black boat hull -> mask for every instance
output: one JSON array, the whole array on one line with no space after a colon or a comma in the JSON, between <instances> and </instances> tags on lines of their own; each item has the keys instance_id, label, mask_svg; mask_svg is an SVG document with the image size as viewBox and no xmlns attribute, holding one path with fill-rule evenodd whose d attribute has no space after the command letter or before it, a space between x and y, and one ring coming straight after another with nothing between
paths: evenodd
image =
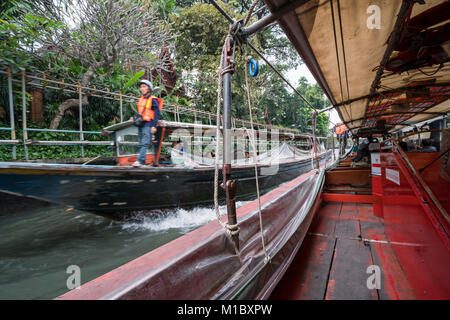
<instances>
[{"instance_id":1,"label":"black boat hull","mask_svg":"<svg viewBox=\"0 0 450 320\"><path fill-rule=\"evenodd\" d=\"M125 213L140 210L147 210L198 205L208 205L213 202L214 190L214 168L154 168L132 169L128 167L107 166L57 165L6 163L0 163L0 191L47 201L54 203L109 216L120 216ZM267 190L311 170L312 166L311 159L279 164L271 175L263 175L268 170L265 166L258 167L260 190ZM234 167L232 177L237 181L238 199L248 198L255 194L256 187L253 165L243 167ZM224 194L219 187L219 198L223 199ZM321 161L326 160L323 154ZM218 178L221 180L221 171Z\"/></svg>"}]
</instances>

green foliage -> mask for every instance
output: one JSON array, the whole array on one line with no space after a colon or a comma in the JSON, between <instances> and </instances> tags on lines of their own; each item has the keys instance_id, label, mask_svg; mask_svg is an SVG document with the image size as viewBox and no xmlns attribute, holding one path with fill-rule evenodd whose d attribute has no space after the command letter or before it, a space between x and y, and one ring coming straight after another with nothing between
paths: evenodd
<instances>
[{"instance_id":1,"label":"green foliage","mask_svg":"<svg viewBox=\"0 0 450 320\"><path fill-rule=\"evenodd\" d=\"M127 87L129 87L134 84L138 81L139 81L141 77L145 74L145 71L140 71L136 73L131 77L131 79L127 81L126 86Z\"/></svg>"},{"instance_id":2,"label":"green foliage","mask_svg":"<svg viewBox=\"0 0 450 320\"><path fill-rule=\"evenodd\" d=\"M197 108L215 112L217 93L217 70L224 40L228 32L229 25L225 18L211 5L198 2L181 10L179 14L170 16L176 31L179 36L176 40L176 50L178 57L177 69L189 71L183 79L188 95L192 97ZM254 121L265 122L264 111L268 110L269 120L272 124L292 128L299 129L304 132L311 132L311 109L298 95L287 89L287 85L263 61L260 65L260 75L256 78L251 78L249 82ZM297 54L279 27L265 30L256 37L252 39L252 43L260 49L273 63L278 70L284 72L299 65L300 61ZM232 106L233 116L239 118L248 118L248 104L245 88L244 59L245 53L236 52L236 66L232 86ZM305 79L301 79L298 89L315 108L320 109L328 104L319 86L309 84ZM245 13L252 1L228 1L219 3L231 16L237 19L245 17L239 13ZM322 135L326 134L327 119L326 115L320 115L317 125L318 132Z\"/></svg>"},{"instance_id":3,"label":"green foliage","mask_svg":"<svg viewBox=\"0 0 450 320\"><path fill-rule=\"evenodd\" d=\"M228 22L208 1L184 0L138 0L139 6L153 12L166 21L161 27L171 23L177 36L173 56L179 75L175 90L164 98L166 102L190 106L215 113L217 94L217 70L222 47L229 28ZM62 5L59 0L20 1L7 0L0 3L0 66L10 67L14 73L21 69L46 71L49 78L62 79L72 83L80 81L90 68L85 56L67 56L64 51L42 50L49 36L63 33L71 38L78 47L90 41L80 29L69 29L64 24L38 14L40 8ZM268 118L272 124L308 132L311 130L311 110L303 100L290 90L282 80L266 65L260 61L260 76L249 79L250 91L254 121L265 122L264 112L268 110ZM131 67L139 60L117 59L114 64L97 68L89 84L99 89L109 88L113 92L121 91L125 95L140 95L138 88L135 84L143 75L142 67ZM283 73L299 65L301 61L280 28L276 26L264 30L252 39L252 43ZM104 127L120 121L119 101L89 96L87 105L83 107L83 130L99 131ZM232 109L234 117L248 119L248 111L244 70L245 46L243 52L236 52L236 69L233 76L232 93ZM78 97L77 93L46 89L44 93L44 124L34 124L28 119L28 128L47 128L54 117L61 102ZM81 146L28 146L31 159L69 157L81 157ZM301 79L297 88L318 110L329 104L319 86L309 84L305 79ZM0 127L9 127L9 106L6 77L0 75L0 122ZM245 17L252 0L237 1L227 0L219 3L233 18L240 19ZM17 139L21 139L22 112L21 90L20 83L13 82ZM76 106L66 111L58 129L79 130L79 111ZM78 140L78 134L40 132L29 132L29 138L36 140ZM123 119L127 119L135 112L136 102L129 103L123 102ZM156 62L157 53L146 49L138 54L152 65ZM327 118L323 113L318 120L317 127L320 135L326 134ZM89 147L84 147L86 156L98 151L101 155L112 151L105 147ZM7 160L11 154L11 146L0 146L0 159ZM187 97L179 97L173 93L182 86L186 89ZM87 58L99 62L103 57L99 50ZM0 139L10 139L10 131L0 131ZM86 135L85 140L107 139L98 135ZM17 145L18 158L24 158L23 146ZM173 115L163 111L163 118L172 120ZM193 121L182 114L182 121ZM258 14L259 19L267 10ZM253 17L250 24L258 19Z\"/></svg>"}]
</instances>

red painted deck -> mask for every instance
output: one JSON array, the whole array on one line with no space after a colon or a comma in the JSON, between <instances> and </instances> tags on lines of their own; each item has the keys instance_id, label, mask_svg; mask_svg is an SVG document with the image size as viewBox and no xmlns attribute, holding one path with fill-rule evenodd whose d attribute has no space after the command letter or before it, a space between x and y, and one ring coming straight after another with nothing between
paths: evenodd
<instances>
[{"instance_id":1,"label":"red painted deck","mask_svg":"<svg viewBox=\"0 0 450 320\"><path fill-rule=\"evenodd\" d=\"M448 284L449 279L444 277L448 283L438 284L444 280L440 277L445 270L438 270L425 262L426 255L434 249L429 247L422 241L413 239L409 242L389 241L384 231L384 219L376 217L373 213L372 205L359 203L355 204L331 202L324 202L313 221L305 240L296 257L280 283L272 294L271 299L319 299L334 300L349 299L353 300L382 299L449 299ZM367 273L367 268L372 265L380 266L381 276L381 285L379 290L367 288L367 280L374 272ZM409 279L400 263L398 255L409 256L412 263L417 265L417 273L415 279ZM443 256L442 266L448 266L450 261Z\"/></svg>"},{"instance_id":2,"label":"red painted deck","mask_svg":"<svg viewBox=\"0 0 450 320\"><path fill-rule=\"evenodd\" d=\"M359 178L354 174L345 175L346 171L351 173L345 165L337 168L328 175L333 179L333 175L339 176L339 186L330 178L322 196L323 204L316 213L306 237L290 267L281 281L271 295L271 299L282 299L371 300L450 299L450 277L448 272L450 264L450 253L447 246L449 240L442 231L436 226L437 220L424 210L424 206L412 191L409 180L405 178L406 171L400 171L400 185L394 184L383 177L383 196L373 196L359 190L355 183ZM447 207L450 193L447 184L438 184L435 165L426 175L426 179L436 193L439 200ZM380 287L373 289L368 287L368 278L374 279L374 271L368 268L373 265L378 266L380 271ZM390 154L384 154L391 168L398 169L398 165ZM383 216L375 216L373 208L374 204L383 205ZM428 160L419 156L414 157L414 165L420 166ZM345 192L335 192L336 188L347 188ZM371 185L366 183L363 187L371 190Z\"/></svg>"}]
</instances>

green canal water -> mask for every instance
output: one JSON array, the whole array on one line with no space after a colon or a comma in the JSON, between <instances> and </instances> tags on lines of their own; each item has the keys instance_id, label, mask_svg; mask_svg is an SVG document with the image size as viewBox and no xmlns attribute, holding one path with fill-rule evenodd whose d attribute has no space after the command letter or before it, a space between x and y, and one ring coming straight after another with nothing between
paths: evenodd
<instances>
[{"instance_id":1,"label":"green canal water","mask_svg":"<svg viewBox=\"0 0 450 320\"><path fill-rule=\"evenodd\" d=\"M138 218L129 219L122 222L114 221L85 212L75 210L69 211L59 206L47 206L42 208L0 216L0 299L52 299L68 291L67 280L72 273L67 273L67 268L72 265L79 266L81 273L81 285L130 261L188 232L216 219L214 208L200 207L189 209L176 209L165 212L148 212ZM238 202L239 207L245 202ZM227 211L222 207L221 212Z\"/></svg>"}]
</instances>

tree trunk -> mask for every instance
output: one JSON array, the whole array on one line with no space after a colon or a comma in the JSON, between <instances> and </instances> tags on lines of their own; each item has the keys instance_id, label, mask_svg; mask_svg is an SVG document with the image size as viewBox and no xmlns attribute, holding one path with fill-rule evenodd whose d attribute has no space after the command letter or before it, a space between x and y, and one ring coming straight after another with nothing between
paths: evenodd
<instances>
[{"instance_id":1,"label":"tree trunk","mask_svg":"<svg viewBox=\"0 0 450 320\"><path fill-rule=\"evenodd\" d=\"M57 112L52 120L50 125L50 129L54 129L52 130L58 129L60 122L62 119L64 115L66 110L70 109L72 107L78 107L80 102L79 99L68 99L59 105ZM84 106L88 104L88 101L87 96L83 96L82 101L82 105Z\"/></svg>"},{"instance_id":2,"label":"tree trunk","mask_svg":"<svg viewBox=\"0 0 450 320\"><path fill-rule=\"evenodd\" d=\"M50 125L50 129L58 129L60 122L64 116L66 110L70 109L72 107L78 107L80 103L79 99L68 99L59 105L57 112L52 120ZM95 70L101 66L97 63L94 63L89 67L87 72L84 75L81 81L81 87L87 87L95 73ZM88 104L88 99L87 95L83 95L82 102L83 107Z\"/></svg>"}]
</instances>

